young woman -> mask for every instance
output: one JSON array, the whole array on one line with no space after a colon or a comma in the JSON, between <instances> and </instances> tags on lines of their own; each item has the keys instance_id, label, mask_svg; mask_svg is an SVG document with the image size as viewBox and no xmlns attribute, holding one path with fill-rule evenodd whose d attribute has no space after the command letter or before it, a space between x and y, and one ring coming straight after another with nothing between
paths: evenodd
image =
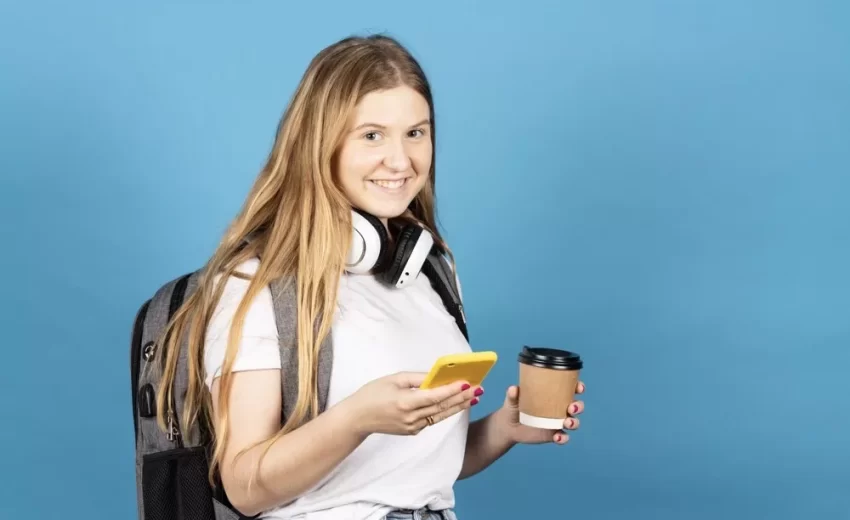
<instances>
[{"instance_id":1,"label":"young woman","mask_svg":"<svg viewBox=\"0 0 850 520\"><path fill-rule=\"evenodd\" d=\"M272 518L375 520L385 518L454 518L453 483L482 471L517 443L567 442L566 432L528 428L518 423L517 387L509 388L501 409L470 425L468 409L479 402L484 390L460 382L429 390L416 389L435 360L443 354L471 351L464 337L425 275L401 290L387 285L370 273L358 274L346 271L354 209L374 217L391 235L399 223L416 223L432 235L436 249L451 256L435 225L434 110L430 87L418 63L399 43L384 36L344 39L320 52L310 64L283 118L269 158L241 210L206 267L199 287L176 315L171 332L171 351L177 338L188 337L191 384L185 400L188 418L208 421L215 438L213 461L231 503L244 514ZM291 417L281 417L281 362L269 283L282 276L295 277L297 291L299 400ZM316 416L316 349L330 333L333 338L334 358L326 411ZM577 429L583 402L572 404L564 429ZM172 381L174 367L165 368L164 388Z\"/></svg>"}]
</instances>

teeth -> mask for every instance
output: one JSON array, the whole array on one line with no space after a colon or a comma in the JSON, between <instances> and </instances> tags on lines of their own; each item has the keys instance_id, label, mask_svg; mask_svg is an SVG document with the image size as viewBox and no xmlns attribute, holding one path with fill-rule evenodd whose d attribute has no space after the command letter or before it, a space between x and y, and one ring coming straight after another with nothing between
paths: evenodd
<instances>
[{"instance_id":1,"label":"teeth","mask_svg":"<svg viewBox=\"0 0 850 520\"><path fill-rule=\"evenodd\" d=\"M373 180L372 182L384 188L391 189L395 189L399 188L405 184L406 179L402 179L400 180L391 181L383 180Z\"/></svg>"}]
</instances>

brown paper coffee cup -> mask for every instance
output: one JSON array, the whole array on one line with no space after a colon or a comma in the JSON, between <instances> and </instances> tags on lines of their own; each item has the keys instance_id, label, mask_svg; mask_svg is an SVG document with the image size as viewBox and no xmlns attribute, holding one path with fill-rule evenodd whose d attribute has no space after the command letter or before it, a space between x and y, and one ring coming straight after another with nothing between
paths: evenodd
<instances>
[{"instance_id":1,"label":"brown paper coffee cup","mask_svg":"<svg viewBox=\"0 0 850 520\"><path fill-rule=\"evenodd\" d=\"M573 402L576 388L583 363L579 355L573 352L548 348L537 348L525 346L518 357L519 365L519 399L520 423L532 427L557 430L563 429L565 420L568 416L568 407Z\"/></svg>"}]
</instances>

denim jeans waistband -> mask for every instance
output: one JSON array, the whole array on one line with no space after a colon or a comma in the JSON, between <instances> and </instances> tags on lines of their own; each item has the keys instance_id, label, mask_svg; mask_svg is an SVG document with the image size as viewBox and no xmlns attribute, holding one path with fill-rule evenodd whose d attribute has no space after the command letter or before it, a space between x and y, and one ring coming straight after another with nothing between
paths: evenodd
<instances>
[{"instance_id":1,"label":"denim jeans waistband","mask_svg":"<svg viewBox=\"0 0 850 520\"><path fill-rule=\"evenodd\" d=\"M457 520L455 513L450 509L435 511L422 508L424 509L412 510L398 510L390 512L385 518L387 520Z\"/></svg>"}]
</instances>

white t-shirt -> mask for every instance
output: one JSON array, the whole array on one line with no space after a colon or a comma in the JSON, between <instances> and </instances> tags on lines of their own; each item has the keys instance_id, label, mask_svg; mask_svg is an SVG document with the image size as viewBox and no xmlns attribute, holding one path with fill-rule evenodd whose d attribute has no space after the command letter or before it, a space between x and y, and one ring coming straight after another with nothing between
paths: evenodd
<instances>
[{"instance_id":1,"label":"white t-shirt","mask_svg":"<svg viewBox=\"0 0 850 520\"><path fill-rule=\"evenodd\" d=\"M415 436L371 435L314 488L286 506L265 512L261 518L311 520L376 520L384 517L391 509L444 508L454 507L453 485L462 467L469 417L467 410L424 430ZM399 371L427 372L440 355L470 351L470 347L426 277L422 275L411 285L402 289L388 288L372 276L345 274L340 281L337 311L332 325L333 361L328 400L329 407L349 396L369 381ZM270 291L266 288L254 301L248 312L234 371L280 368L279 347ZM220 303L209 326L205 351L206 382L211 385L223 362L231 319L248 285L248 281L233 277L228 280ZM256 259L239 266L242 273L253 274L258 266Z\"/></svg>"}]
</instances>

